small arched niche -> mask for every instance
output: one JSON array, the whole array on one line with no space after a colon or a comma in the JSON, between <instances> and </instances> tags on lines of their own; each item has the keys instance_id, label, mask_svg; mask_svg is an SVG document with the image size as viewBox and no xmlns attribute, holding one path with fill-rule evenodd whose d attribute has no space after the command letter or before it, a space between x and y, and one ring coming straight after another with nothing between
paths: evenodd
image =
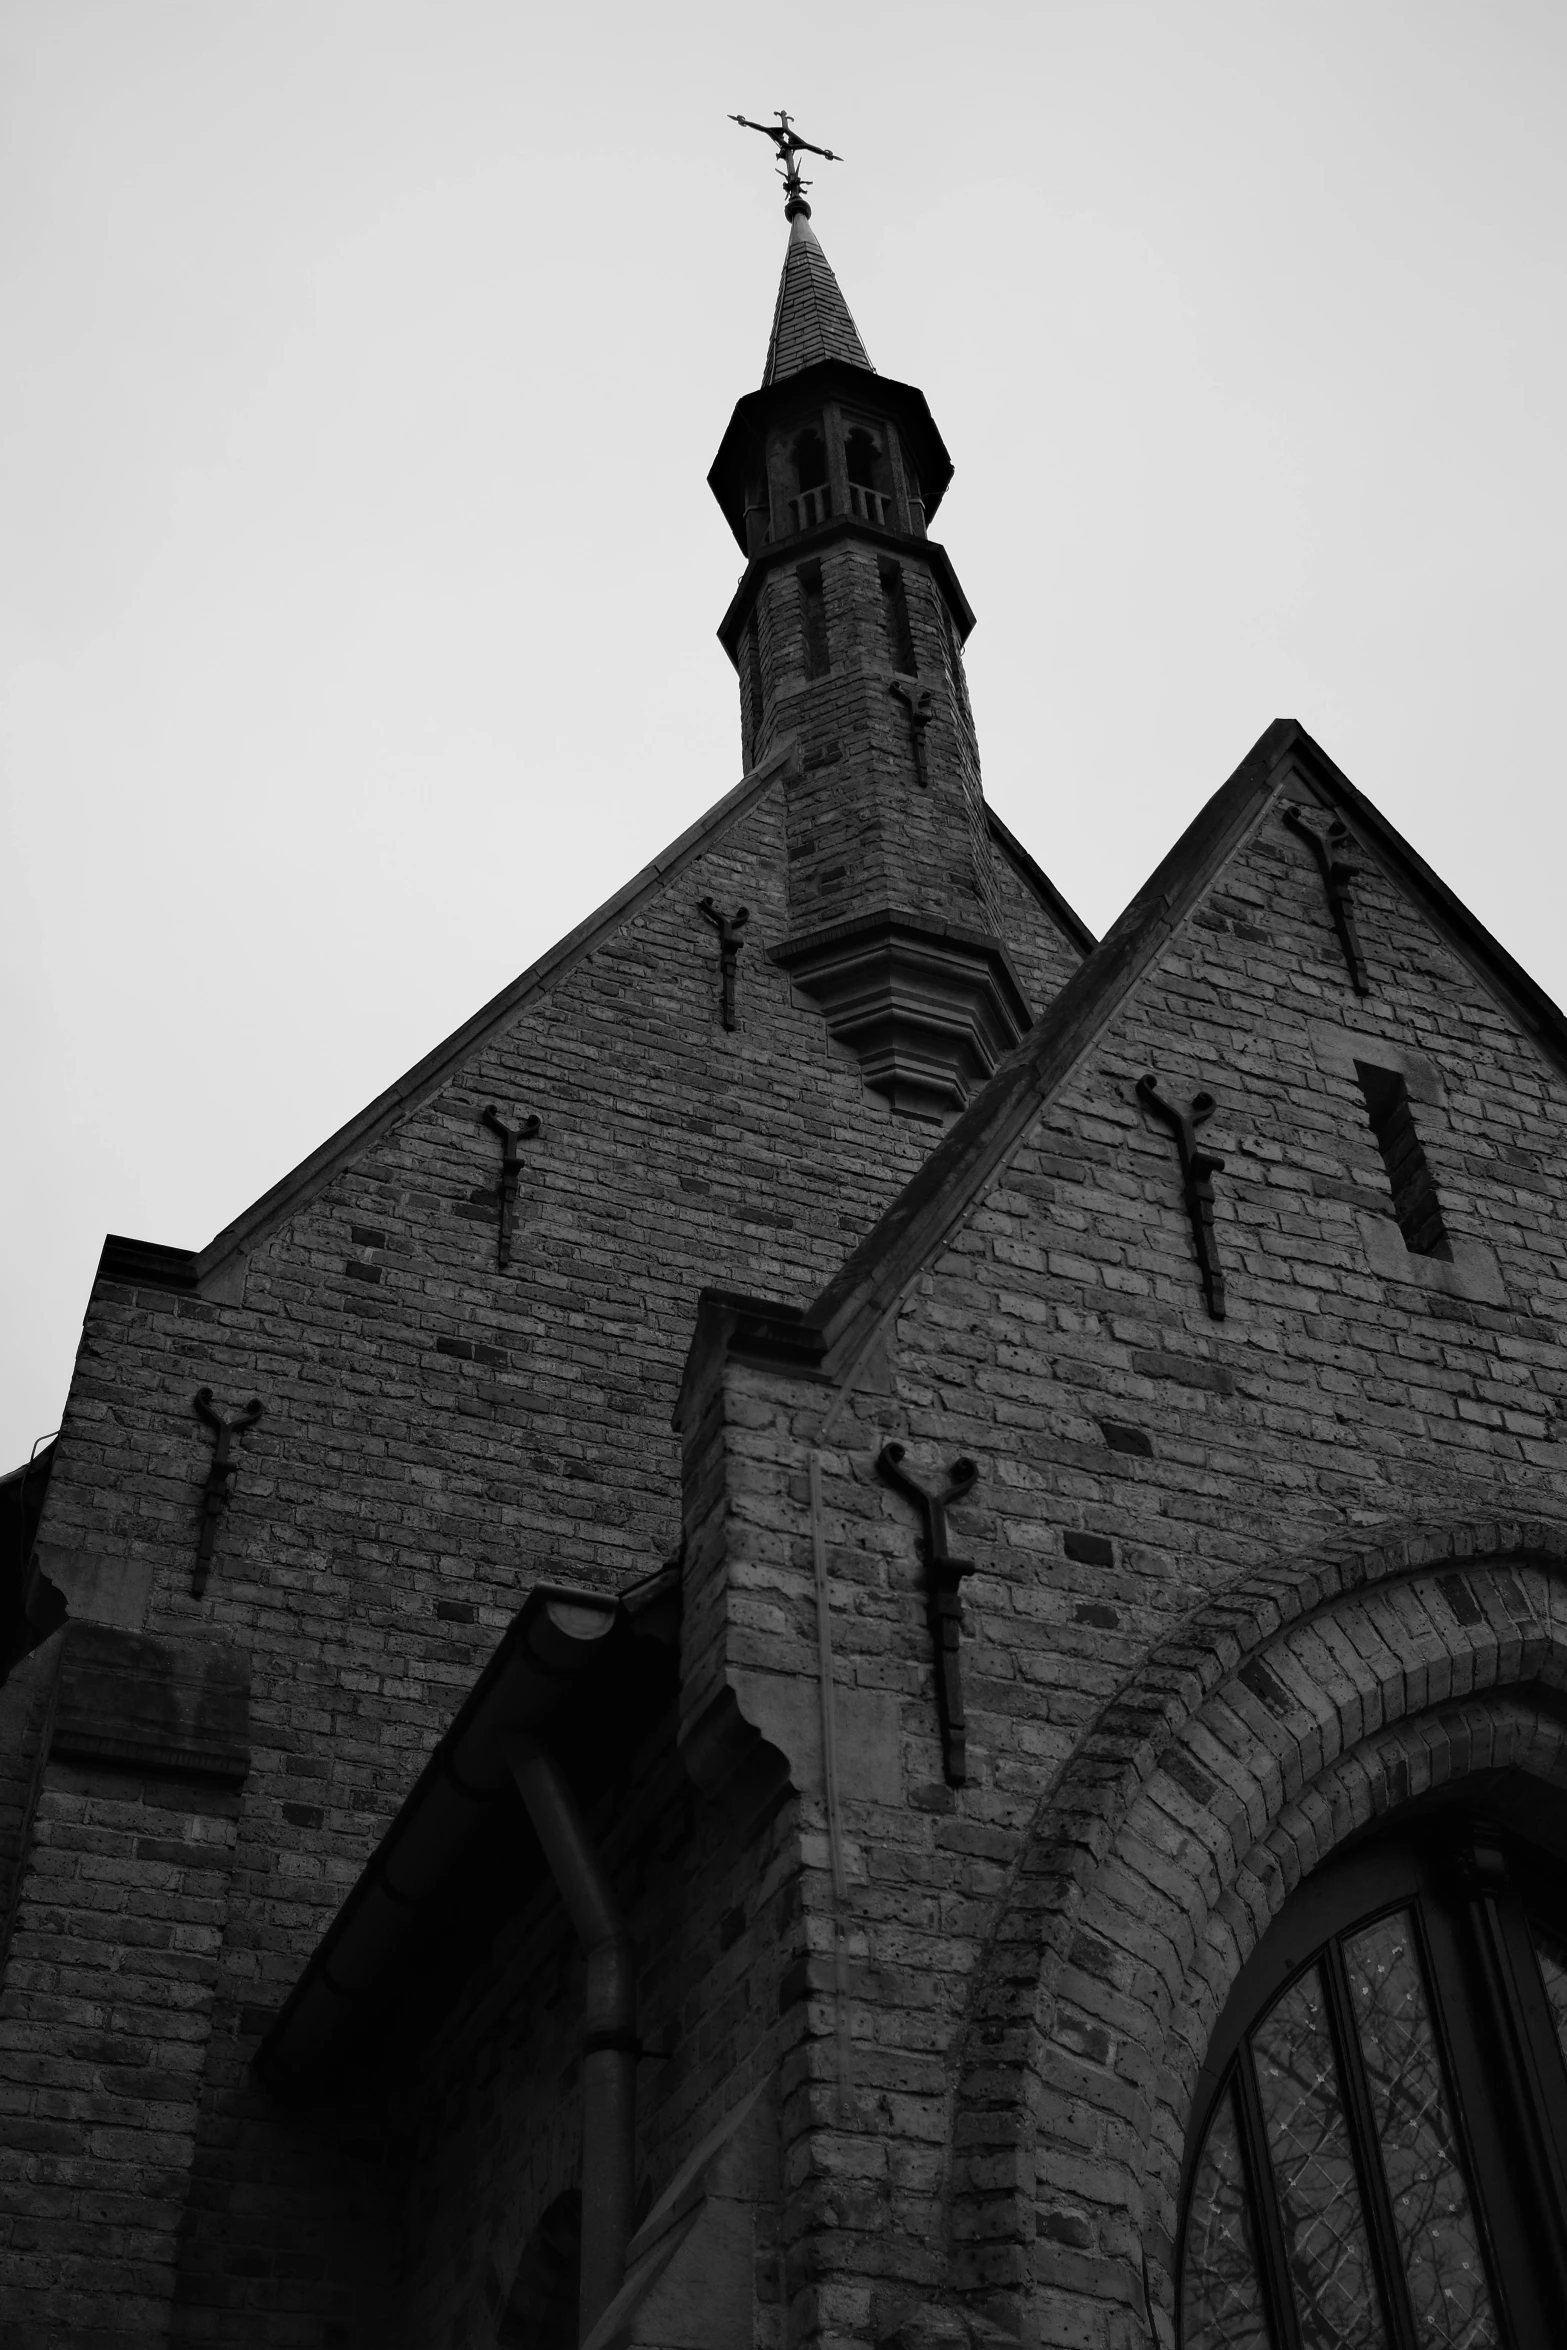
<instances>
[{"instance_id":1,"label":"small arched niche","mask_svg":"<svg viewBox=\"0 0 1567 2350\"><path fill-rule=\"evenodd\" d=\"M1198 2081L1182 2189L1178 2301L1180 2350L1551 2350L1562 2341L1567 2282L1567 1835L1557 1799L1513 1785L1421 1812L1359 1842L1301 1883L1239 1974Z\"/></svg>"}]
</instances>

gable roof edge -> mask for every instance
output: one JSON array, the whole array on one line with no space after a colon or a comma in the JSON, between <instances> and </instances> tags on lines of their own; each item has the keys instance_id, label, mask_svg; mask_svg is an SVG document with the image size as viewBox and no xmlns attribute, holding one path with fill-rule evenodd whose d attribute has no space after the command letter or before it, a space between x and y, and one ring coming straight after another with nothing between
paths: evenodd
<instances>
[{"instance_id":1,"label":"gable roof edge","mask_svg":"<svg viewBox=\"0 0 1567 2350\"><path fill-rule=\"evenodd\" d=\"M1212 795L1117 921L986 1084L804 1316L836 1363L851 1363L877 1326L966 1211L1003 1158L1092 1043L1266 806L1281 767L1304 737L1296 721L1275 720L1227 781Z\"/></svg>"},{"instance_id":2,"label":"gable roof edge","mask_svg":"<svg viewBox=\"0 0 1567 2350\"><path fill-rule=\"evenodd\" d=\"M1099 942L1046 873L994 809L986 802L985 810L988 827L994 843L1057 926L1083 956L1092 953Z\"/></svg>"},{"instance_id":3,"label":"gable roof edge","mask_svg":"<svg viewBox=\"0 0 1567 2350\"><path fill-rule=\"evenodd\" d=\"M1567 1077L1567 1015L1482 923L1384 815L1365 797L1313 738L1301 728L1297 752L1309 776L1425 910L1444 941L1499 998L1505 1010Z\"/></svg>"},{"instance_id":4,"label":"gable roof edge","mask_svg":"<svg viewBox=\"0 0 1567 2350\"><path fill-rule=\"evenodd\" d=\"M247 1251L322 1190L354 1152L374 1142L402 1116L431 1098L472 1048L541 993L564 977L642 904L725 831L787 770L797 751L792 733L727 793L602 904L221 1231L195 1257L195 1281L199 1285L237 1255Z\"/></svg>"}]
</instances>

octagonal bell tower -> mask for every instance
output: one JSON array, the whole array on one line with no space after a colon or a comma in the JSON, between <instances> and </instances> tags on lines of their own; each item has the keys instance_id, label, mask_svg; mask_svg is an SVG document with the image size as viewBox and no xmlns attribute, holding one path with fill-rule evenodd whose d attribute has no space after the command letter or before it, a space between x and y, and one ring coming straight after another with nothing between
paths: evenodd
<instances>
[{"instance_id":1,"label":"octagonal bell tower","mask_svg":"<svg viewBox=\"0 0 1567 2350\"><path fill-rule=\"evenodd\" d=\"M761 388L738 402L708 478L747 564L718 634L739 675L744 754L748 768L792 736L788 824L790 936L773 952L874 1086L901 1112L939 1120L957 1111L1029 1024L1030 1012L1001 940L995 867L961 653L974 619L946 552L927 533L953 469L922 392L876 372L815 231L797 173L787 178L789 234Z\"/></svg>"}]
</instances>

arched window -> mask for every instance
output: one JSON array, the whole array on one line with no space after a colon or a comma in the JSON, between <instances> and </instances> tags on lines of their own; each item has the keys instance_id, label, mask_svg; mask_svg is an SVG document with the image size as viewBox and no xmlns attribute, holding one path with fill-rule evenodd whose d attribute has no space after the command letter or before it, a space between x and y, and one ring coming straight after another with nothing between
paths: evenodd
<instances>
[{"instance_id":1,"label":"arched window","mask_svg":"<svg viewBox=\"0 0 1567 2350\"><path fill-rule=\"evenodd\" d=\"M821 431L812 425L796 434L790 453L797 495L791 499L793 527L796 531L812 528L826 521L832 512L826 444Z\"/></svg>"},{"instance_id":2,"label":"arched window","mask_svg":"<svg viewBox=\"0 0 1567 2350\"><path fill-rule=\"evenodd\" d=\"M845 443L846 468L849 481L871 489L879 486L879 451L874 435L866 428L856 427L848 432Z\"/></svg>"},{"instance_id":3,"label":"arched window","mask_svg":"<svg viewBox=\"0 0 1567 2350\"><path fill-rule=\"evenodd\" d=\"M1561 1865L1522 1839L1448 1810L1409 1834L1380 1837L1309 1878L1282 1910L1239 1978L1200 2079L1185 2183L1179 2292L1182 2350L1558 2350L1567 2336L1567 1934Z\"/></svg>"},{"instance_id":4,"label":"arched window","mask_svg":"<svg viewBox=\"0 0 1567 2350\"><path fill-rule=\"evenodd\" d=\"M793 461L798 489L804 491L824 485L828 479L826 445L821 432L814 427L808 427L797 435L793 447Z\"/></svg>"},{"instance_id":5,"label":"arched window","mask_svg":"<svg viewBox=\"0 0 1567 2350\"><path fill-rule=\"evenodd\" d=\"M890 477L884 455L876 436L867 428L857 425L846 434L845 459L851 510L859 519L884 525L890 520Z\"/></svg>"}]
</instances>

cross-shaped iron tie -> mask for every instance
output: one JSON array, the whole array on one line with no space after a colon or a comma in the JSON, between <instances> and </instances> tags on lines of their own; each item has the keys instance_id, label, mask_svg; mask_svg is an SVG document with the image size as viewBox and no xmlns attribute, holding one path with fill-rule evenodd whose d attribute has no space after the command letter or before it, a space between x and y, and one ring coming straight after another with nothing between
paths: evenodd
<instances>
[{"instance_id":1,"label":"cross-shaped iron tie","mask_svg":"<svg viewBox=\"0 0 1567 2350\"><path fill-rule=\"evenodd\" d=\"M1355 844L1342 818L1333 818L1325 835L1309 822L1300 806L1290 805L1281 810L1284 824L1308 844L1322 878L1332 918L1354 988L1361 995L1370 991L1352 892L1361 870L1352 857Z\"/></svg>"},{"instance_id":2,"label":"cross-shaped iron tie","mask_svg":"<svg viewBox=\"0 0 1567 2350\"><path fill-rule=\"evenodd\" d=\"M233 1450L234 1440L263 1416L263 1404L254 1397L233 1419L226 1419L213 1407L211 1387L203 1387L194 1398L194 1411L214 1432L214 1449L203 1492L203 1508L197 1555L192 1580L192 1594L199 1597L204 1593L213 1558L219 1521L232 1493L238 1467Z\"/></svg>"},{"instance_id":3,"label":"cross-shaped iron tie","mask_svg":"<svg viewBox=\"0 0 1567 2350\"><path fill-rule=\"evenodd\" d=\"M896 678L889 687L890 693L904 704L909 715L917 781L923 789L929 782L926 760L925 733L933 715L931 694L929 688L921 688Z\"/></svg>"},{"instance_id":4,"label":"cross-shaped iron tie","mask_svg":"<svg viewBox=\"0 0 1567 2350\"><path fill-rule=\"evenodd\" d=\"M742 904L732 917L722 913L709 895L698 901L699 909L718 933L720 957L722 1026L729 1032L736 1028L735 988L737 959L742 942L742 932L749 919L749 909Z\"/></svg>"},{"instance_id":5,"label":"cross-shaped iron tie","mask_svg":"<svg viewBox=\"0 0 1567 2350\"><path fill-rule=\"evenodd\" d=\"M1183 1191L1191 1223L1206 1301L1212 1318L1225 1319L1225 1289L1214 1222L1213 1175L1224 1170L1225 1159L1199 1146L1195 1131L1211 1117L1217 1105L1213 1096L1205 1091L1196 1094L1185 1112L1159 1094L1157 1079L1150 1073L1137 1081L1136 1092L1145 1105L1175 1136L1183 1181Z\"/></svg>"},{"instance_id":6,"label":"cross-shaped iron tie","mask_svg":"<svg viewBox=\"0 0 1567 2350\"><path fill-rule=\"evenodd\" d=\"M482 1122L500 1138L503 1147L498 1254L499 1269L505 1270L510 1262L515 1204L523 1162L517 1147L520 1142L536 1138L541 1133L541 1119L532 1114L514 1128L501 1118L493 1103L482 1112Z\"/></svg>"},{"instance_id":7,"label":"cross-shaped iron tie","mask_svg":"<svg viewBox=\"0 0 1567 2350\"><path fill-rule=\"evenodd\" d=\"M960 1647L963 1625L960 1580L973 1571L973 1562L952 1557L946 1512L970 1493L979 1475L978 1464L964 1457L954 1463L944 1492L930 1492L902 1468L906 1447L893 1441L883 1445L875 1465L883 1480L915 1505L922 1518L927 1622L934 1640L937 1701L946 1776L953 1786L966 1781L966 1723L961 1680Z\"/></svg>"}]
</instances>

